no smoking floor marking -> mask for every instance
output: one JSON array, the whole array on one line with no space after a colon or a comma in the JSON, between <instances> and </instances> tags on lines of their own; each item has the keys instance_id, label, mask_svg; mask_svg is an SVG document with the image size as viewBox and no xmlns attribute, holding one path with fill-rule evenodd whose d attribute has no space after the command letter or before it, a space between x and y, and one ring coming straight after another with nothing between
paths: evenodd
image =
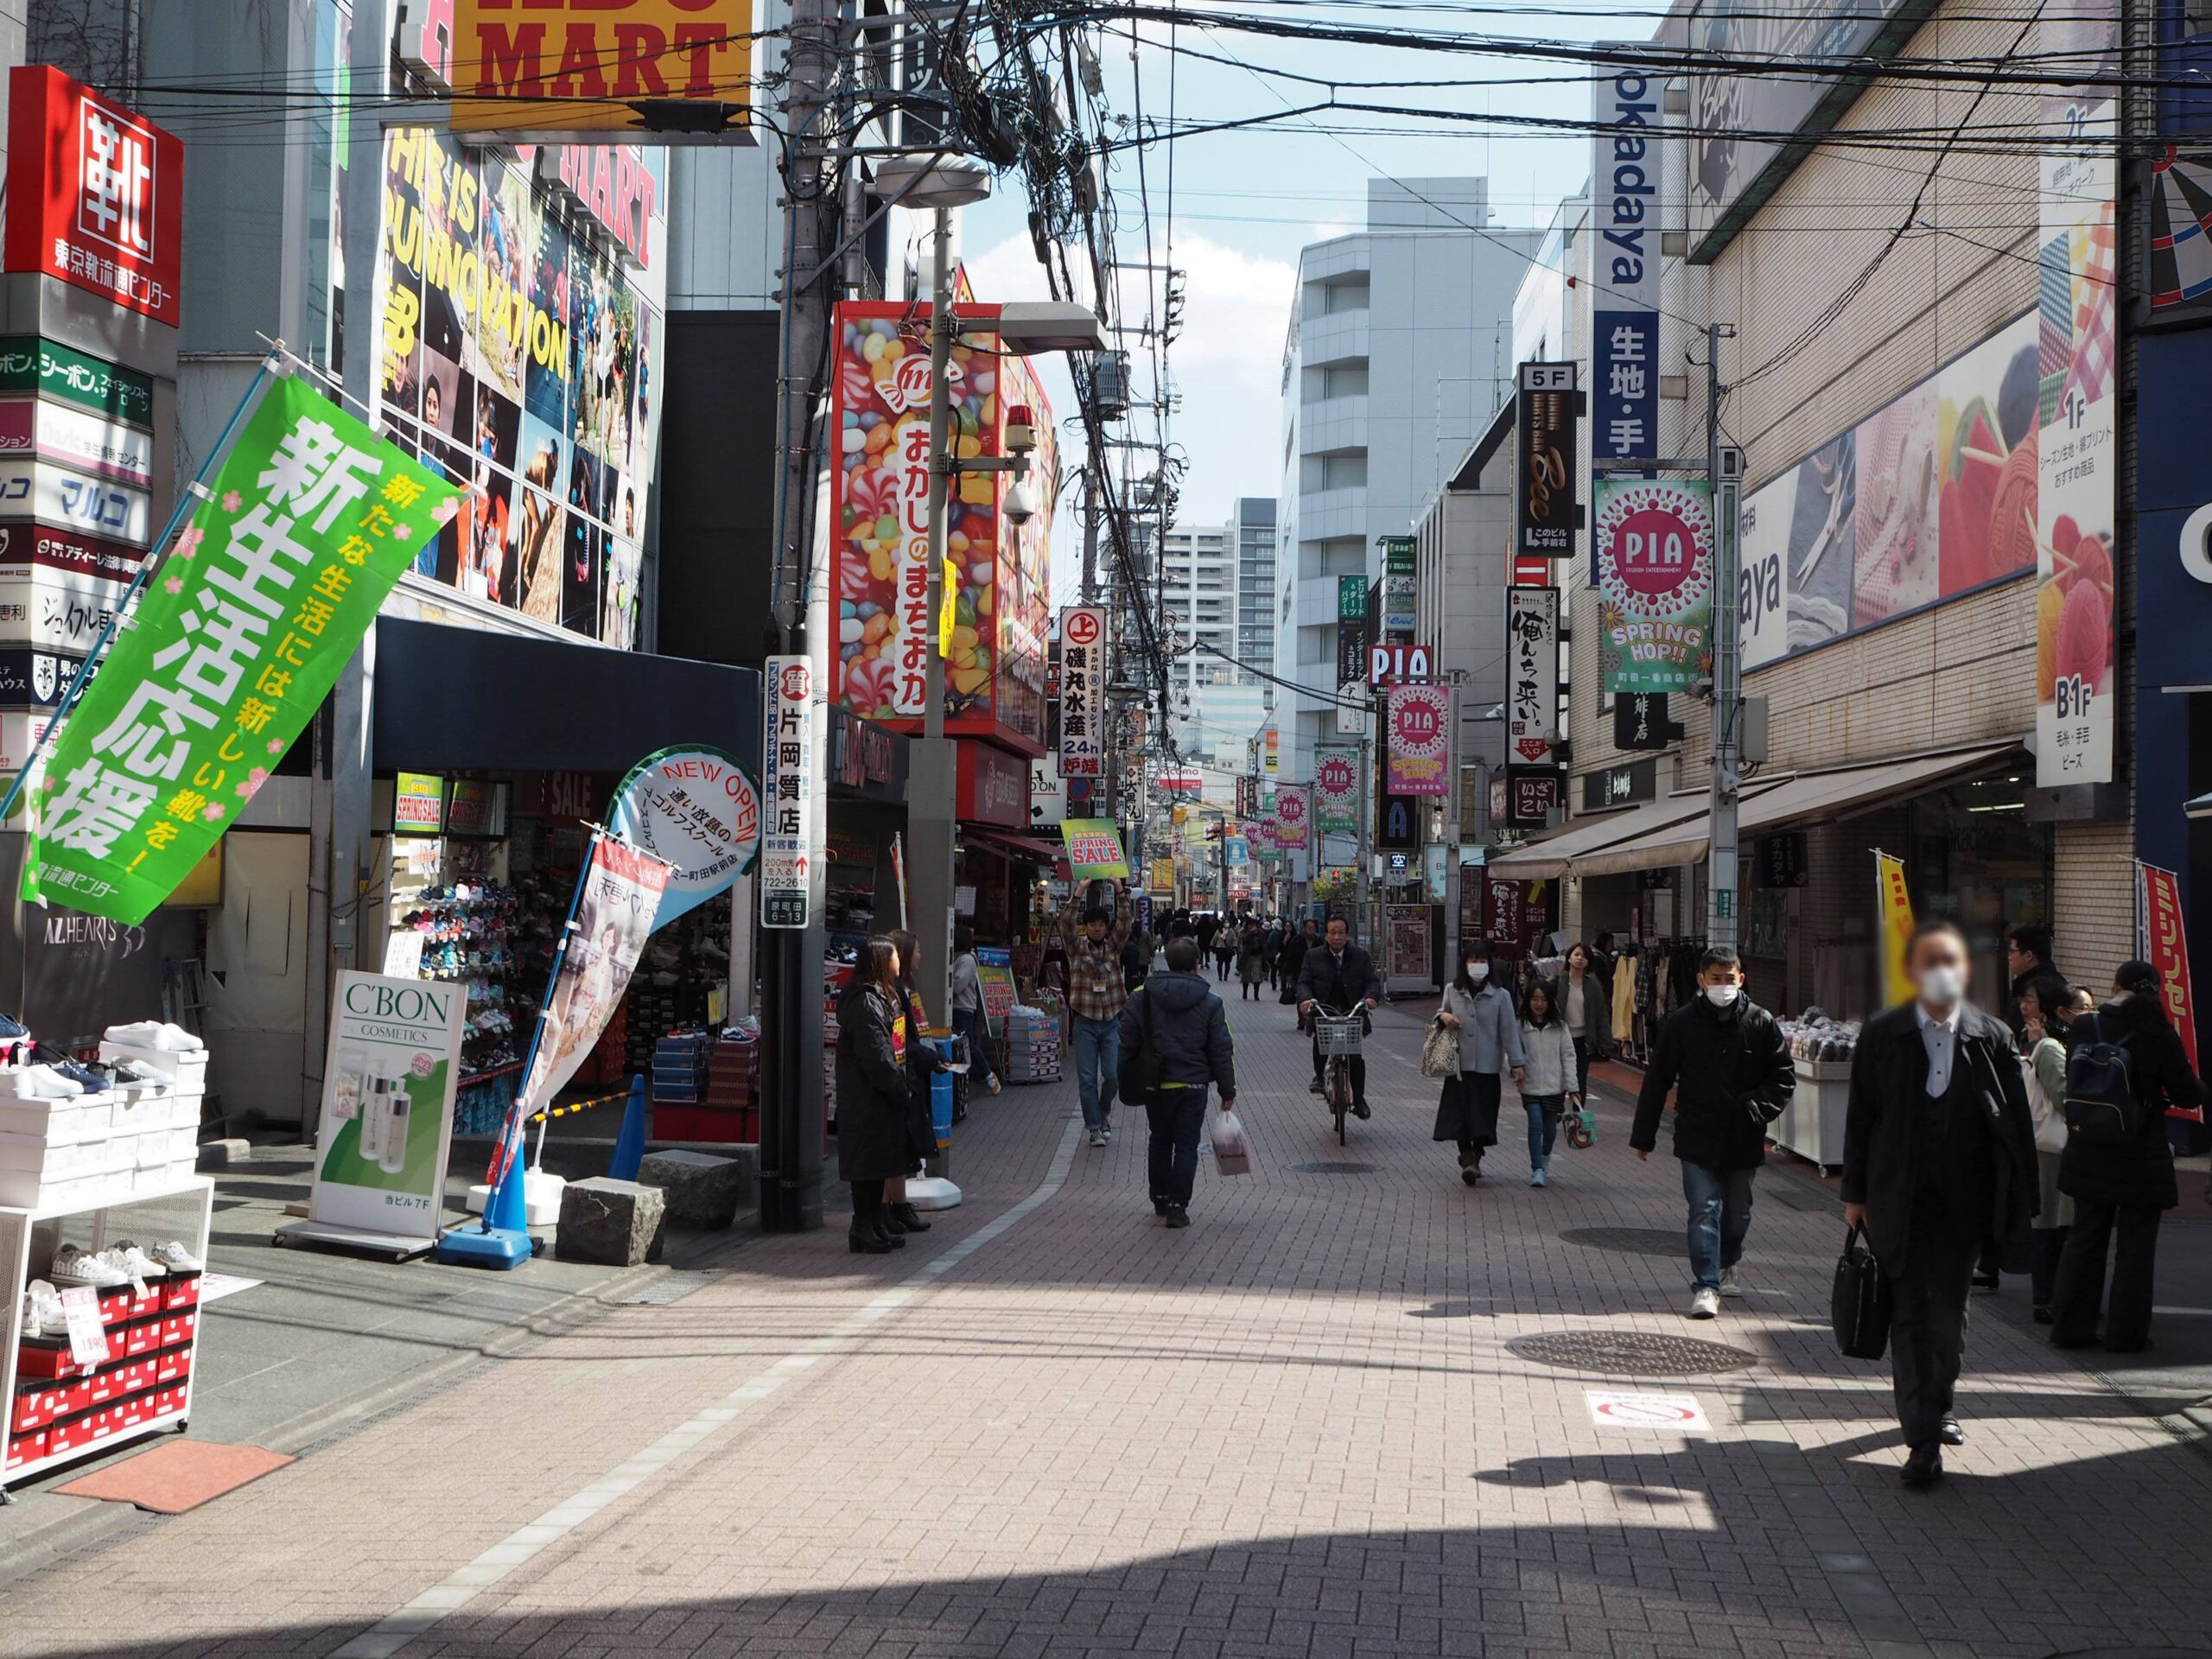
<instances>
[{"instance_id":1,"label":"no smoking floor marking","mask_svg":"<svg viewBox=\"0 0 2212 1659\"><path fill-rule=\"evenodd\" d=\"M1682 1433L1712 1433L1713 1429L1694 1396L1640 1391L1584 1391L1593 1427L1650 1430Z\"/></svg>"}]
</instances>

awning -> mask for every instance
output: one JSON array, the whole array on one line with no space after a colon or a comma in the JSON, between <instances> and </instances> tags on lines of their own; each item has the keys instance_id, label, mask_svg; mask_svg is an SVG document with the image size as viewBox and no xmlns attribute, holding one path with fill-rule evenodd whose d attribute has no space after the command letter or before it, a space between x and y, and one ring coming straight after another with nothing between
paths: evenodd
<instances>
[{"instance_id":1,"label":"awning","mask_svg":"<svg viewBox=\"0 0 2212 1659\"><path fill-rule=\"evenodd\" d=\"M1863 805L1908 798L1948 780L1995 766L2020 749L2018 741L2008 741L1848 767L1796 774L1759 789L1749 785L1738 810L1738 836L1747 837L1808 819L1832 817ZM1709 816L1701 809L1690 817L1606 845L1571 861L1568 873L1577 875L1604 875L1697 863L1707 859L1709 843Z\"/></svg>"},{"instance_id":2,"label":"awning","mask_svg":"<svg viewBox=\"0 0 2212 1659\"><path fill-rule=\"evenodd\" d=\"M971 845L980 845L1000 855L1050 868L1065 855L1061 848L1039 840L1004 830L963 823L960 832L962 841Z\"/></svg>"},{"instance_id":3,"label":"awning","mask_svg":"<svg viewBox=\"0 0 2212 1659\"><path fill-rule=\"evenodd\" d=\"M1705 811L1706 796L1701 792L1681 794L1602 815L1574 819L1566 827L1540 840L1491 857L1487 868L1514 879L1554 879L1580 868L1582 859L1602 849L1662 830Z\"/></svg>"}]
</instances>

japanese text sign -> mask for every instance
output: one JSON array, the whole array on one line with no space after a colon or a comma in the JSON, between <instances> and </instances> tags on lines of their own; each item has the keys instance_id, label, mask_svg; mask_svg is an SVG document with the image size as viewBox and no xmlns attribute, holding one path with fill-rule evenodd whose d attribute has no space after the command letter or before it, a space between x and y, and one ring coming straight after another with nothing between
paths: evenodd
<instances>
[{"instance_id":1,"label":"japanese text sign","mask_svg":"<svg viewBox=\"0 0 2212 1659\"><path fill-rule=\"evenodd\" d=\"M1062 777L1099 777L1103 773L1107 638L1105 611L1098 607L1076 607L1063 612L1061 633L1060 771Z\"/></svg>"},{"instance_id":2,"label":"japanese text sign","mask_svg":"<svg viewBox=\"0 0 2212 1659\"><path fill-rule=\"evenodd\" d=\"M725 128L742 129L750 101L753 14L751 0L454 0L454 49L447 60L457 76L451 124L456 131L558 136L582 131L643 130L645 122L633 104L723 105Z\"/></svg>"},{"instance_id":3,"label":"japanese text sign","mask_svg":"<svg viewBox=\"0 0 2212 1659\"><path fill-rule=\"evenodd\" d=\"M1576 365L1529 362L1519 365L1517 379L1516 475L1515 488L1515 550L1520 554L1553 559L1572 556L1578 514Z\"/></svg>"},{"instance_id":4,"label":"japanese text sign","mask_svg":"<svg viewBox=\"0 0 2212 1659\"><path fill-rule=\"evenodd\" d=\"M1906 966L1906 952L1916 922L1902 859L1877 851L1878 899L1883 954L1885 998L1889 1006L1900 1006L1912 999L1916 989Z\"/></svg>"},{"instance_id":5,"label":"japanese text sign","mask_svg":"<svg viewBox=\"0 0 2212 1659\"><path fill-rule=\"evenodd\" d=\"M1605 63L1601 56L1594 84L1592 229L1595 235L1590 305L1592 382L1590 407L1592 460L1596 463L1654 457L1657 435L1661 270L1661 124L1659 88L1641 68Z\"/></svg>"},{"instance_id":6,"label":"japanese text sign","mask_svg":"<svg viewBox=\"0 0 2212 1659\"><path fill-rule=\"evenodd\" d=\"M1072 880L1078 884L1102 879L1123 879L1128 875L1128 866L1117 829L1113 823L1105 819L1066 819L1061 826Z\"/></svg>"},{"instance_id":7,"label":"japanese text sign","mask_svg":"<svg viewBox=\"0 0 2212 1659\"><path fill-rule=\"evenodd\" d=\"M1442 685L1394 685L1387 691L1387 756L1385 791L1392 796L1441 797L1447 793L1446 766L1450 745L1451 689Z\"/></svg>"},{"instance_id":8,"label":"japanese text sign","mask_svg":"<svg viewBox=\"0 0 2212 1659\"><path fill-rule=\"evenodd\" d=\"M9 272L37 272L85 289L172 327L180 323L183 149L180 139L48 66L20 66L10 71L9 168L3 264Z\"/></svg>"},{"instance_id":9,"label":"japanese text sign","mask_svg":"<svg viewBox=\"0 0 2212 1659\"><path fill-rule=\"evenodd\" d=\"M1509 590L1507 623L1508 697L1508 737L1513 760L1533 765L1548 760L1558 725L1559 680L1559 590L1552 588L1515 588Z\"/></svg>"},{"instance_id":10,"label":"japanese text sign","mask_svg":"<svg viewBox=\"0 0 2212 1659\"><path fill-rule=\"evenodd\" d=\"M399 575L454 511L455 491L299 381L286 378L264 395L200 505L55 743L37 791L22 894L136 925L175 890L257 792L321 703Z\"/></svg>"},{"instance_id":11,"label":"japanese text sign","mask_svg":"<svg viewBox=\"0 0 2212 1659\"><path fill-rule=\"evenodd\" d=\"M815 766L813 669L809 657L772 654L765 660L763 706L765 729L762 753L765 823L761 839L760 872L761 922L765 927L803 928L807 925L814 858L811 793Z\"/></svg>"},{"instance_id":12,"label":"japanese text sign","mask_svg":"<svg viewBox=\"0 0 2212 1659\"><path fill-rule=\"evenodd\" d=\"M1710 673L1710 633L1713 603L1713 524L1709 482L1609 480L1599 485L1592 540L1599 593L1599 663L1606 692L1692 690Z\"/></svg>"},{"instance_id":13,"label":"japanese text sign","mask_svg":"<svg viewBox=\"0 0 2212 1659\"><path fill-rule=\"evenodd\" d=\"M762 804L753 776L735 756L720 748L692 744L664 749L641 759L617 787L609 811L610 827L625 840L672 865L653 924L658 928L730 887L738 877L753 870L760 849Z\"/></svg>"}]
</instances>

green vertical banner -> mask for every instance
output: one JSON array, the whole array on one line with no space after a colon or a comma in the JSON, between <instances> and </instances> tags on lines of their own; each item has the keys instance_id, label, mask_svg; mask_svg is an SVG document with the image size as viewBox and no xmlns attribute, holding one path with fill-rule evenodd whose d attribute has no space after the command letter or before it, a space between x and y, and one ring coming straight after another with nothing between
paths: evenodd
<instances>
[{"instance_id":1,"label":"green vertical banner","mask_svg":"<svg viewBox=\"0 0 2212 1659\"><path fill-rule=\"evenodd\" d=\"M50 750L34 802L21 895L136 925L173 893L255 794L321 704L398 578L454 513L459 492L296 378L274 385L242 431L213 487L137 604Z\"/></svg>"}]
</instances>

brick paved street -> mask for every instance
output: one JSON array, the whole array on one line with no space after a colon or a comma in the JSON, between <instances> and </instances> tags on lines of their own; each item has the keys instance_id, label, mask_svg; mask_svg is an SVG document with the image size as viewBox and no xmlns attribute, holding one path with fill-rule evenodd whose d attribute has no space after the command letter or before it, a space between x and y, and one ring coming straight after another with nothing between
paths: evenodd
<instances>
[{"instance_id":1,"label":"brick paved street","mask_svg":"<svg viewBox=\"0 0 2212 1659\"><path fill-rule=\"evenodd\" d=\"M1961 1408L1971 1439L1936 1492L1901 1492L1885 1368L1840 1362L1826 1330L1827 1278L1840 1231L1834 1200L1808 1174L1777 1166L1761 1176L1742 1300L1714 1324L1690 1325L1680 1258L1561 1241L1574 1229L1680 1229L1676 1166L1626 1152L1625 1073L1610 1084L1598 1148L1556 1154L1554 1184L1533 1192L1510 1091L1489 1180L1470 1192L1428 1133L1435 1086L1415 1075L1418 1024L1386 1013L1370 1050L1375 1116L1338 1148L1285 1007L1230 1002L1257 1171L1230 1181L1203 1166L1191 1231L1164 1231L1144 1205L1141 1128L1098 1152L1079 1144L1072 1080L979 1103L957 1149L968 1205L888 1258L849 1256L840 1231L749 1244L722 1275L669 1306L628 1306L477 1370L197 1512L156 1521L0 1592L0 1651L10 1655L723 1656L1179 1655L1224 1659L1387 1655L2044 1655L2126 1645L2201 1649L2212 1606L2197 1561L2212 1505L2212 1458L2035 1336L2018 1287L1977 1306ZM1510 1352L1509 1341L1548 1332L1695 1337L1742 1350L1744 1369L1661 1377L1555 1368ZM1693 1395L1713 1432L1592 1427L1588 1389Z\"/></svg>"}]
</instances>

